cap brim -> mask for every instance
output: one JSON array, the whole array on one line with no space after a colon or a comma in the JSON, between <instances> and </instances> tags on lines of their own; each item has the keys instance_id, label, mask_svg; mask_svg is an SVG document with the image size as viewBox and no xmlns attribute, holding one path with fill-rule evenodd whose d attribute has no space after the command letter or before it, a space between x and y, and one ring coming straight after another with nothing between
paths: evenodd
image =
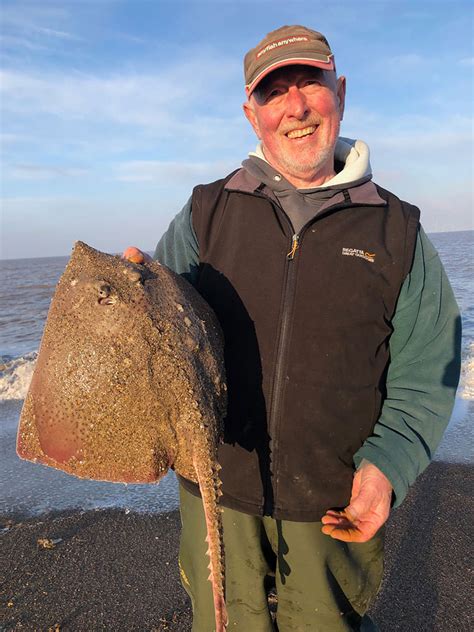
<instances>
[{"instance_id":1,"label":"cap brim","mask_svg":"<svg viewBox=\"0 0 474 632\"><path fill-rule=\"evenodd\" d=\"M277 61L264 69L256 76L250 84L246 85L246 93L249 98L250 96L262 79L275 70L282 67L290 65L304 65L316 67L325 70L335 70L334 57L331 55L327 61L317 60L310 58L299 57L291 58L287 58L281 61Z\"/></svg>"}]
</instances>

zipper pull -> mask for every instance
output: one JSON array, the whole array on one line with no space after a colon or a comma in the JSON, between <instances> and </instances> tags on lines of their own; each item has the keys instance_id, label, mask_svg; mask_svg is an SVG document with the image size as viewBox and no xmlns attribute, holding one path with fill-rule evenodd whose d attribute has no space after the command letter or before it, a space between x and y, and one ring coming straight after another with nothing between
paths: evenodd
<instances>
[{"instance_id":1,"label":"zipper pull","mask_svg":"<svg viewBox=\"0 0 474 632\"><path fill-rule=\"evenodd\" d=\"M292 238L292 248L290 252L286 255L287 260L293 260L297 249L298 249L299 238L299 234L294 234Z\"/></svg>"}]
</instances>

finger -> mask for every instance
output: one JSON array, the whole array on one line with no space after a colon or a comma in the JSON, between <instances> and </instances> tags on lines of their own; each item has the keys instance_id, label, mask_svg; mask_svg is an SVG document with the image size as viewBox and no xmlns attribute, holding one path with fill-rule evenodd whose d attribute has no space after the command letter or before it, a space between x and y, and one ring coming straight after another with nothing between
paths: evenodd
<instances>
[{"instance_id":1,"label":"finger","mask_svg":"<svg viewBox=\"0 0 474 632\"><path fill-rule=\"evenodd\" d=\"M325 520L323 520L321 521L323 526L340 526L344 524L345 524L341 519L333 518L329 518Z\"/></svg>"},{"instance_id":2,"label":"finger","mask_svg":"<svg viewBox=\"0 0 474 632\"><path fill-rule=\"evenodd\" d=\"M340 512L328 511L321 519L322 523L323 522L328 519L337 519L341 517L342 513Z\"/></svg>"},{"instance_id":3,"label":"finger","mask_svg":"<svg viewBox=\"0 0 474 632\"><path fill-rule=\"evenodd\" d=\"M341 528L343 527L331 526L323 526L322 531L323 533L335 539L345 542L365 542L369 540L371 536L369 536L357 528L353 526L347 527Z\"/></svg>"},{"instance_id":4,"label":"finger","mask_svg":"<svg viewBox=\"0 0 474 632\"><path fill-rule=\"evenodd\" d=\"M325 525L340 528L357 528L358 525L349 520L345 515L341 515L337 517L335 516L328 517L327 519L320 521Z\"/></svg>"},{"instance_id":5,"label":"finger","mask_svg":"<svg viewBox=\"0 0 474 632\"><path fill-rule=\"evenodd\" d=\"M366 542L372 538L377 533L378 529L377 525L372 522L357 520L351 520L347 519L343 520L336 524L327 524L322 527L322 532L336 539L348 542Z\"/></svg>"},{"instance_id":6,"label":"finger","mask_svg":"<svg viewBox=\"0 0 474 632\"><path fill-rule=\"evenodd\" d=\"M148 255L147 255L137 248L133 246L129 246L123 253L122 257L133 263L142 264L146 261L150 259Z\"/></svg>"},{"instance_id":7,"label":"finger","mask_svg":"<svg viewBox=\"0 0 474 632\"><path fill-rule=\"evenodd\" d=\"M356 526L359 524L358 513L352 509L347 508L341 511L333 510L328 510L325 515L321 518L321 522L328 525L330 524L339 525L347 523Z\"/></svg>"},{"instance_id":8,"label":"finger","mask_svg":"<svg viewBox=\"0 0 474 632\"><path fill-rule=\"evenodd\" d=\"M338 515L330 514L332 515L326 515L321 518L321 522L324 524L340 524L347 521L346 517L345 516L340 514Z\"/></svg>"},{"instance_id":9,"label":"finger","mask_svg":"<svg viewBox=\"0 0 474 632\"><path fill-rule=\"evenodd\" d=\"M338 516L339 516L343 515L344 511L342 510L336 510L330 509L328 510L327 510L325 515Z\"/></svg>"},{"instance_id":10,"label":"finger","mask_svg":"<svg viewBox=\"0 0 474 632\"><path fill-rule=\"evenodd\" d=\"M357 530L355 526L347 522L336 525L324 525L322 529L323 533L332 537L336 539L341 539L345 541L348 541L353 539Z\"/></svg>"}]
</instances>

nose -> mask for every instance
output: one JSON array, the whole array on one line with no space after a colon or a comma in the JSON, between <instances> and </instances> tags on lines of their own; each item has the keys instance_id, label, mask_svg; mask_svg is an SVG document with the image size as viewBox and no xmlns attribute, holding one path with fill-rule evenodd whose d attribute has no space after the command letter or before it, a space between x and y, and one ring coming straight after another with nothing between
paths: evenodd
<instances>
[{"instance_id":1,"label":"nose","mask_svg":"<svg viewBox=\"0 0 474 632\"><path fill-rule=\"evenodd\" d=\"M287 92L286 107L287 105L287 116L291 116L299 119L303 119L308 113L308 108L305 95L296 85L290 86Z\"/></svg>"}]
</instances>

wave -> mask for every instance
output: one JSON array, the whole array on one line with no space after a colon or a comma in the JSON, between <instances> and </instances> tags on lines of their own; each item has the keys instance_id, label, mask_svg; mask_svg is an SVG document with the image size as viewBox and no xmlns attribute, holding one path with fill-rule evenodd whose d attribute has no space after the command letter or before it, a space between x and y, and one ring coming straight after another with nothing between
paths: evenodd
<instances>
[{"instance_id":1,"label":"wave","mask_svg":"<svg viewBox=\"0 0 474 632\"><path fill-rule=\"evenodd\" d=\"M471 341L463 353L463 358L461 370L460 384L458 391L458 396L462 397L463 399L474 400L474 341Z\"/></svg>"},{"instance_id":2,"label":"wave","mask_svg":"<svg viewBox=\"0 0 474 632\"><path fill-rule=\"evenodd\" d=\"M0 357L0 400L19 400L24 399L28 390L35 366L38 354L35 350L17 358L9 356Z\"/></svg>"},{"instance_id":3,"label":"wave","mask_svg":"<svg viewBox=\"0 0 474 632\"><path fill-rule=\"evenodd\" d=\"M0 356L0 401L9 399L18 400L24 399L28 390L35 366L38 353L33 351L16 358L9 356ZM457 394L461 398L469 400L474 400L474 342L470 342L463 350L463 358L460 382Z\"/></svg>"}]
</instances>

